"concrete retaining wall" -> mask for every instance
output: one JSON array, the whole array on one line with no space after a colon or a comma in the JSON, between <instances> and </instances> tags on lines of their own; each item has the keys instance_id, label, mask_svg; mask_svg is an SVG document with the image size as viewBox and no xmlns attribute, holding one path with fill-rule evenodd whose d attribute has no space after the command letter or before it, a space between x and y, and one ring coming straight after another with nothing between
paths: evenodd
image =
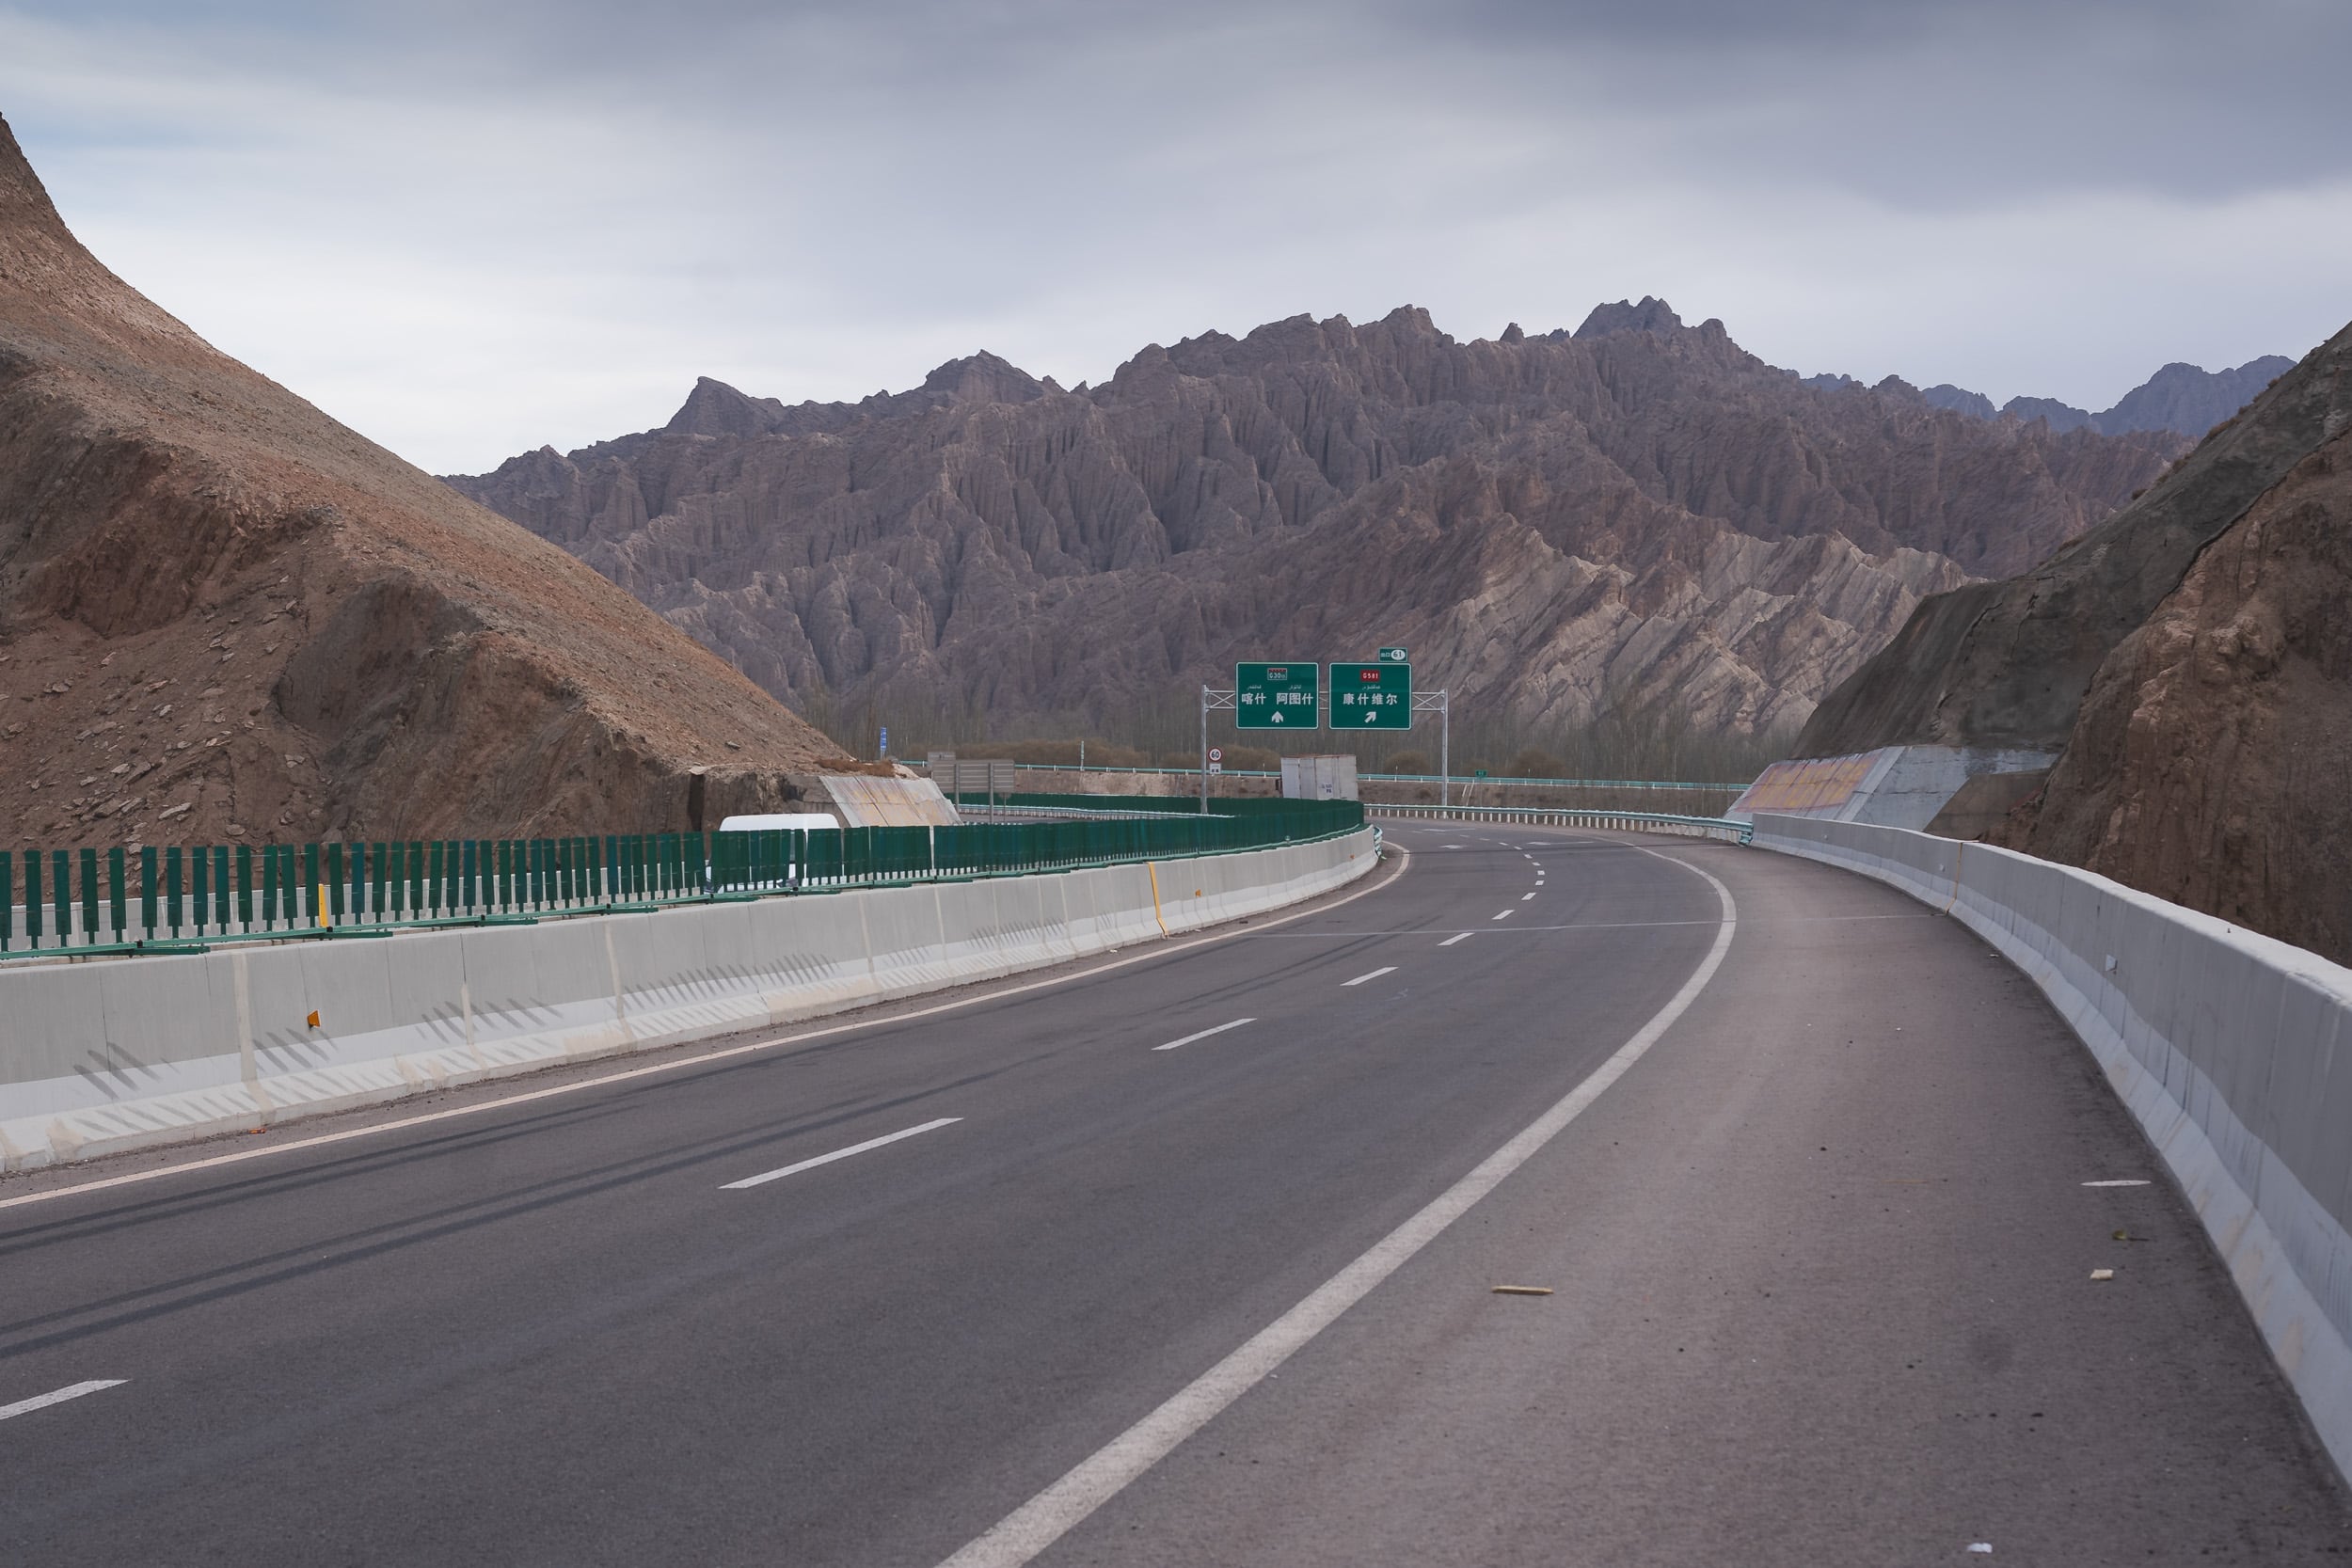
<instances>
[{"instance_id":1,"label":"concrete retaining wall","mask_svg":"<svg viewBox=\"0 0 2352 1568\"><path fill-rule=\"evenodd\" d=\"M2262 1331L2341 1469L2352 1477L2352 969L2088 873L2013 852L1897 829L1759 815L1754 845L1837 864L1893 884L1968 924L2037 982L2089 1047L2175 1174L2232 1271Z\"/></svg>"},{"instance_id":2,"label":"concrete retaining wall","mask_svg":"<svg viewBox=\"0 0 2352 1568\"><path fill-rule=\"evenodd\" d=\"M657 911L325 941L224 946L201 955L87 960L0 968L0 1169L14 1169L262 1125L544 1067L785 1023L953 985L993 978L1274 909L1327 892L1370 872L1376 858L1370 829L1343 840L1066 873L689 906Z\"/></svg>"}]
</instances>

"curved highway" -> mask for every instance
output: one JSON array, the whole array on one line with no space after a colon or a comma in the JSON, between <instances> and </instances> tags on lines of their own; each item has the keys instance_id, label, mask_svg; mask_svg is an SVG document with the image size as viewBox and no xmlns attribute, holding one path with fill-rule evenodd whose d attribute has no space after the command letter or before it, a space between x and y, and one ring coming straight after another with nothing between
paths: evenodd
<instances>
[{"instance_id":1,"label":"curved highway","mask_svg":"<svg viewBox=\"0 0 2352 1568\"><path fill-rule=\"evenodd\" d=\"M2296 1560L2352 1549L2352 1509L2164 1167L2040 995L1962 927L1883 887L1820 866L1716 844L1411 823L1375 879L1305 911L851 1021L439 1096L417 1106L0 1182L0 1540L10 1561L205 1563L1214 1564L1824 1562Z\"/></svg>"}]
</instances>

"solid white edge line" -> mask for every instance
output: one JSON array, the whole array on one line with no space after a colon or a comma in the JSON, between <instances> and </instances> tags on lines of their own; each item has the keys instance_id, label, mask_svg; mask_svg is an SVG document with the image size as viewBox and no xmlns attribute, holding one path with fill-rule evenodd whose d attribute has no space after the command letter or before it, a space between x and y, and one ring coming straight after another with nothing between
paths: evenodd
<instances>
[{"instance_id":1,"label":"solid white edge line","mask_svg":"<svg viewBox=\"0 0 2352 1568\"><path fill-rule=\"evenodd\" d=\"M961 1117L943 1117L744 1179L723 1184L719 1190L727 1191L753 1188L799 1172L832 1163L958 1122Z\"/></svg>"},{"instance_id":2,"label":"solid white edge line","mask_svg":"<svg viewBox=\"0 0 2352 1568\"><path fill-rule=\"evenodd\" d=\"M2150 1180L2137 1179L2120 1179L2085 1181L2082 1186L2091 1188L2115 1188L2147 1186L2151 1184Z\"/></svg>"},{"instance_id":3,"label":"solid white edge line","mask_svg":"<svg viewBox=\"0 0 2352 1568\"><path fill-rule=\"evenodd\" d=\"M1171 957L1198 947L1253 935L1349 903L1389 886L1409 868L1412 853L1400 846L1398 868L1387 877L1317 907L1188 940L1066 974L882 1017L868 1018L716 1049L447 1109L345 1130L0 1198L2 1210L382 1134L644 1077L675 1072L737 1056L796 1046L847 1033L897 1024L1087 979L1128 966Z\"/></svg>"},{"instance_id":4,"label":"solid white edge line","mask_svg":"<svg viewBox=\"0 0 2352 1568\"><path fill-rule=\"evenodd\" d=\"M1437 944L1440 947L1449 947L1465 940L1473 933L1465 930Z\"/></svg>"},{"instance_id":5,"label":"solid white edge line","mask_svg":"<svg viewBox=\"0 0 2352 1568\"><path fill-rule=\"evenodd\" d=\"M1357 986L1395 972L1397 966L1385 966L1342 983L1343 988Z\"/></svg>"},{"instance_id":6,"label":"solid white edge line","mask_svg":"<svg viewBox=\"0 0 2352 1568\"><path fill-rule=\"evenodd\" d=\"M1737 928L1737 910L1728 889L1713 876L1685 862L1672 861L1708 881L1721 900L1723 917L1708 955L1671 1000L1590 1076L1460 1180L1215 1367L943 1562L939 1568L1022 1568L1256 1385L1409 1259L1568 1125L1640 1059L1689 1007L1718 971Z\"/></svg>"},{"instance_id":7,"label":"solid white edge line","mask_svg":"<svg viewBox=\"0 0 2352 1568\"><path fill-rule=\"evenodd\" d=\"M45 1394L0 1406L0 1421L8 1418L124 1384L126 1379L88 1380Z\"/></svg>"},{"instance_id":8,"label":"solid white edge line","mask_svg":"<svg viewBox=\"0 0 2352 1568\"><path fill-rule=\"evenodd\" d=\"M1155 1052L1168 1051L1256 1022L1255 1018L1242 1018L1230 1022L1212 1027L1152 1048Z\"/></svg>"}]
</instances>

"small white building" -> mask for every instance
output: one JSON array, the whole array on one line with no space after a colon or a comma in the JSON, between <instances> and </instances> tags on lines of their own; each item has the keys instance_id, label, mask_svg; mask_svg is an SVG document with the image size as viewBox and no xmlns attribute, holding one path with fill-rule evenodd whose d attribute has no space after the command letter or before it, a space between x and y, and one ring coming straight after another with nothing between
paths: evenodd
<instances>
[{"instance_id":1,"label":"small white building","mask_svg":"<svg viewBox=\"0 0 2352 1568\"><path fill-rule=\"evenodd\" d=\"M1282 794L1285 799L1359 800L1357 759L1352 753L1285 756L1282 760Z\"/></svg>"}]
</instances>

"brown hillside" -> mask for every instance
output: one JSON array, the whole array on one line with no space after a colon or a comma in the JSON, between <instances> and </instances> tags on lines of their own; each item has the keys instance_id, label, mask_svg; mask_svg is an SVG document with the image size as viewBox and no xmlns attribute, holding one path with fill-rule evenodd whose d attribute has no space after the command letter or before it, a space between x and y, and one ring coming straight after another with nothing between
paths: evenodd
<instances>
[{"instance_id":1,"label":"brown hillside","mask_svg":"<svg viewBox=\"0 0 2352 1568\"><path fill-rule=\"evenodd\" d=\"M2065 743L2094 675L2116 647L2176 588L2200 552L2337 430L2352 352L2352 332L2341 333L2287 372L2236 417L2216 428L2143 495L2056 554L2006 580L1977 584L1925 600L1888 645L1828 696L1808 723L1795 750L1798 756L1836 756L1897 742L2053 749Z\"/></svg>"},{"instance_id":2,"label":"brown hillside","mask_svg":"<svg viewBox=\"0 0 2352 1568\"><path fill-rule=\"evenodd\" d=\"M2352 326L2285 372L2236 418L2217 428L2144 497L2026 574L1926 600L1895 640L1822 705L1800 743L1800 754L1829 755L1906 741L2046 748L2060 753L2044 785L1991 835L1994 841L2088 869L2352 964Z\"/></svg>"},{"instance_id":3,"label":"brown hillside","mask_svg":"<svg viewBox=\"0 0 2352 1568\"><path fill-rule=\"evenodd\" d=\"M2002 838L2018 848L2077 864L2352 965L2352 376L2338 372L2336 435L2307 455L2201 552L2173 593L2099 667L2069 741L2039 800L2013 817Z\"/></svg>"},{"instance_id":4,"label":"brown hillside","mask_svg":"<svg viewBox=\"0 0 2352 1568\"><path fill-rule=\"evenodd\" d=\"M566 554L478 507L209 345L102 267L68 231L3 120L0 124L0 836L16 843L467 835L685 827L690 768L708 767L706 805L715 811L779 800L788 772L835 750L738 673Z\"/></svg>"}]
</instances>

